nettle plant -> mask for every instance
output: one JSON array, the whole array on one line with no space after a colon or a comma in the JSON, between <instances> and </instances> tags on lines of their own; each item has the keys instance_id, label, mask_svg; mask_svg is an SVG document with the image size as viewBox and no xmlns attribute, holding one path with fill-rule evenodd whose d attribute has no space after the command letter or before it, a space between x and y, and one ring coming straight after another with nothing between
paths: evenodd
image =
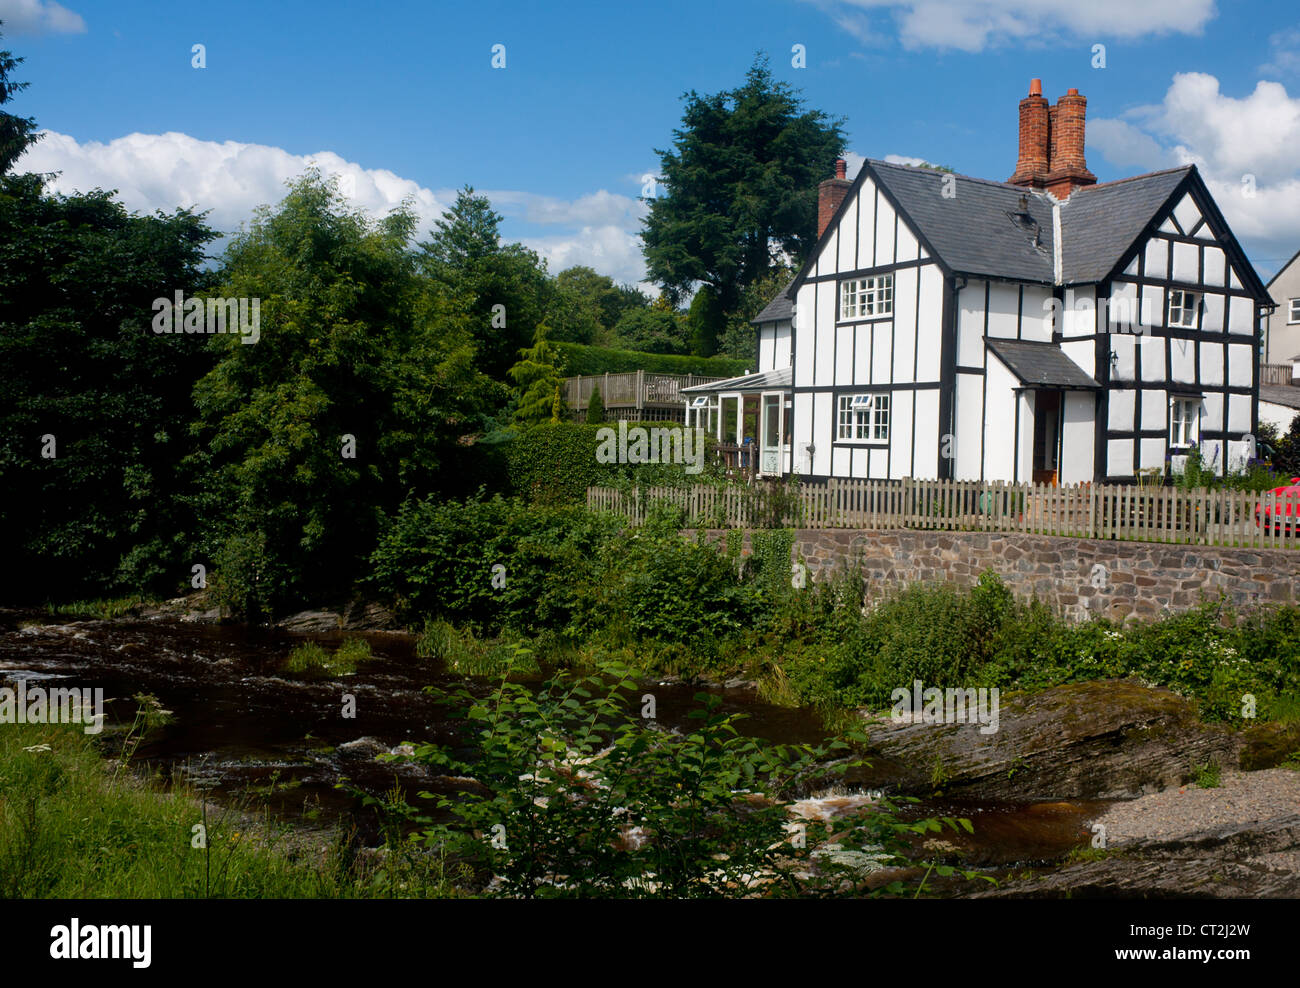
<instances>
[{"instance_id":1,"label":"nettle plant","mask_svg":"<svg viewBox=\"0 0 1300 988\"><path fill-rule=\"evenodd\" d=\"M908 838L949 827L970 829L969 821L941 820L899 821L894 804L884 800L832 836L826 823L791 821L784 800L858 764L849 736L818 746L771 744L739 733L739 715L722 713L719 698L700 692L691 731L670 732L642 714L653 707L624 669L606 668L601 674L578 677L561 674L535 689L503 679L486 699L461 688L441 698L461 715L466 735L453 746L422 745L413 757L445 774L471 776L481 784L437 799L438 815L416 817L420 831L411 838L472 867L486 894L508 897L681 898L861 894L865 876L883 867L904 864ZM872 894L910 892L900 882L878 883Z\"/></svg>"}]
</instances>

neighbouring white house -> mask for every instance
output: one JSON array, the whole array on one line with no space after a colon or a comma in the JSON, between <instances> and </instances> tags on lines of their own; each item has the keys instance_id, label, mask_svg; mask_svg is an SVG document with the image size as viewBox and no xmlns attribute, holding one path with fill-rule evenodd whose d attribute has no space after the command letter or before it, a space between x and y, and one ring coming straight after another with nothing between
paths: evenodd
<instances>
[{"instance_id":1,"label":"neighbouring white house","mask_svg":"<svg viewBox=\"0 0 1300 988\"><path fill-rule=\"evenodd\" d=\"M1280 434L1286 434L1289 430L1292 422L1300 412L1300 387L1281 385L1260 385L1260 393L1258 419L1261 424L1269 423L1275 426Z\"/></svg>"},{"instance_id":2,"label":"neighbouring white house","mask_svg":"<svg viewBox=\"0 0 1300 988\"><path fill-rule=\"evenodd\" d=\"M809 478L933 479L1064 483L1132 480L1138 470L1179 466L1194 445L1221 472L1245 461L1258 415L1261 318L1273 303L1193 165L1097 185L1083 158L1086 99L1073 89L1050 107L1036 79L1020 105L1019 161L1010 181L998 182L867 159L852 182L839 161L836 175L819 186L819 242L789 286L756 317L758 372L686 389L689 419L723 441L755 440L760 474Z\"/></svg>"},{"instance_id":3,"label":"neighbouring white house","mask_svg":"<svg viewBox=\"0 0 1300 988\"><path fill-rule=\"evenodd\" d=\"M1265 286L1277 304L1276 308L1264 318L1263 362L1278 364L1293 363L1293 381L1300 383L1300 250L1275 275Z\"/></svg>"}]
</instances>

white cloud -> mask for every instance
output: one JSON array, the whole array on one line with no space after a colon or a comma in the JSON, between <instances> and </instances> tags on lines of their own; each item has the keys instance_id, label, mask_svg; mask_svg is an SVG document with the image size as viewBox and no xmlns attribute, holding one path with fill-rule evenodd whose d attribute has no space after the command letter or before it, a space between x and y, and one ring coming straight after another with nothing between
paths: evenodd
<instances>
[{"instance_id":1,"label":"white cloud","mask_svg":"<svg viewBox=\"0 0 1300 988\"><path fill-rule=\"evenodd\" d=\"M0 28L7 35L29 35L63 33L85 33L86 24L80 15L51 0L0 0L0 20L3 24Z\"/></svg>"},{"instance_id":2,"label":"white cloud","mask_svg":"<svg viewBox=\"0 0 1300 988\"><path fill-rule=\"evenodd\" d=\"M1067 39L1079 40L1130 39L1169 33L1199 34L1216 13L1214 0L1090 0L1084 4L1074 0L804 0L816 4L854 37L874 39L875 33L862 11L879 11L893 16L901 43L908 49L935 47L975 52L1018 43L1052 43Z\"/></svg>"},{"instance_id":3,"label":"white cloud","mask_svg":"<svg viewBox=\"0 0 1300 988\"><path fill-rule=\"evenodd\" d=\"M90 141L82 143L67 135L47 130L18 163L20 171L59 172L50 189L64 193L114 188L128 209L147 213L184 207L209 210L208 224L220 232L231 233L250 220L257 206L278 203L286 193L285 184L315 164L323 174L340 178L340 189L356 207L379 218L410 198L418 219L418 234L421 240L455 198L455 189L432 190L385 169L367 169L328 150L301 156L276 147L230 141L204 141L182 133L132 134L104 143ZM570 201L516 190L480 190L507 219L569 230L542 237L518 237L546 258L552 272L583 263L620 281L637 283L645 276L637 233L646 208L638 199L601 190ZM222 250L224 240L208 247L213 253Z\"/></svg>"},{"instance_id":4,"label":"white cloud","mask_svg":"<svg viewBox=\"0 0 1300 988\"><path fill-rule=\"evenodd\" d=\"M1252 254L1269 258L1289 257L1300 244L1300 160L1293 151L1300 139L1300 98L1291 98L1281 84L1261 80L1252 92L1241 99L1223 94L1216 77L1202 73L1179 73L1174 78L1160 105L1137 108L1124 115L1137 123L1103 119L1088 122L1088 144L1115 165L1153 169L1195 163L1237 237L1245 241ZM1270 264L1260 263L1261 273L1270 274Z\"/></svg>"},{"instance_id":5,"label":"white cloud","mask_svg":"<svg viewBox=\"0 0 1300 988\"><path fill-rule=\"evenodd\" d=\"M1116 119L1098 119L1087 121L1086 139L1089 148L1100 151L1106 159L1117 166L1132 166L1146 170L1158 170L1176 165L1169 151L1161 147L1155 139L1132 124Z\"/></svg>"},{"instance_id":6,"label":"white cloud","mask_svg":"<svg viewBox=\"0 0 1300 988\"><path fill-rule=\"evenodd\" d=\"M933 164L923 158L899 155L895 154L887 154L883 160L889 163L905 165L916 167Z\"/></svg>"},{"instance_id":7,"label":"white cloud","mask_svg":"<svg viewBox=\"0 0 1300 988\"><path fill-rule=\"evenodd\" d=\"M285 182L300 175L314 163L325 175L338 175L341 189L359 208L380 217L410 196L423 230L443 211L444 203L433 192L384 169L366 169L329 151L297 156L277 147L228 141L204 141L176 131L155 135L135 133L107 142L79 142L73 137L48 130L17 164L19 170L62 173L52 184L52 190L64 193L115 188L128 209L145 212L186 207L211 210L207 222L217 230L231 233L250 218L258 205L279 203L286 193Z\"/></svg>"},{"instance_id":8,"label":"white cloud","mask_svg":"<svg viewBox=\"0 0 1300 988\"><path fill-rule=\"evenodd\" d=\"M571 201L519 191L500 191L486 192L498 209L514 207L521 218L531 223L542 224L624 225L638 221L647 211L645 204L633 197L612 194L604 189Z\"/></svg>"},{"instance_id":9,"label":"white cloud","mask_svg":"<svg viewBox=\"0 0 1300 988\"><path fill-rule=\"evenodd\" d=\"M652 296L658 292L658 287L644 284L645 269L640 240L635 229L612 225L595 227L585 226L574 235L542 238L524 238L525 243L547 259L550 272L555 273L576 265L585 265L620 282L640 287Z\"/></svg>"},{"instance_id":10,"label":"white cloud","mask_svg":"<svg viewBox=\"0 0 1300 988\"><path fill-rule=\"evenodd\" d=\"M1260 74L1276 78L1282 78L1288 76L1300 76L1300 28L1293 28L1274 33L1269 39L1270 51L1270 61L1259 67Z\"/></svg>"}]
</instances>

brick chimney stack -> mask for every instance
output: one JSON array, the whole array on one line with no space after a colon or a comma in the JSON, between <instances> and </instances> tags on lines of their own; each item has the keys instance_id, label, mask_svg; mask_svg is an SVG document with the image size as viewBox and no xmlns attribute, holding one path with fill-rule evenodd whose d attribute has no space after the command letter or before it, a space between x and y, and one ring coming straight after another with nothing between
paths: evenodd
<instances>
[{"instance_id":1,"label":"brick chimney stack","mask_svg":"<svg viewBox=\"0 0 1300 988\"><path fill-rule=\"evenodd\" d=\"M835 213L845 198L852 184L846 177L846 161L841 158L835 162L836 177L822 181L818 187L818 226L817 235L819 239L825 231Z\"/></svg>"},{"instance_id":2,"label":"brick chimney stack","mask_svg":"<svg viewBox=\"0 0 1300 988\"><path fill-rule=\"evenodd\" d=\"M1029 95L1020 101L1019 155L1016 170L1008 183L1047 190L1059 199L1067 199L1074 189L1096 183L1096 176L1085 167L1085 138L1086 98L1073 88L1060 98L1055 106L1049 106L1041 91L1041 80L1035 78L1031 82Z\"/></svg>"},{"instance_id":3,"label":"brick chimney stack","mask_svg":"<svg viewBox=\"0 0 1300 988\"><path fill-rule=\"evenodd\" d=\"M1040 79L1032 79L1030 85L1029 95L1019 102L1019 151L1016 169L1008 183L1040 188L1049 166L1049 103L1042 95Z\"/></svg>"},{"instance_id":4,"label":"brick chimney stack","mask_svg":"<svg viewBox=\"0 0 1300 988\"><path fill-rule=\"evenodd\" d=\"M1058 101L1052 120L1052 151L1046 183L1047 190L1060 199L1067 199L1075 188L1096 183L1096 176L1087 169L1085 158L1085 137L1086 97L1080 95L1077 89L1071 88Z\"/></svg>"}]
</instances>

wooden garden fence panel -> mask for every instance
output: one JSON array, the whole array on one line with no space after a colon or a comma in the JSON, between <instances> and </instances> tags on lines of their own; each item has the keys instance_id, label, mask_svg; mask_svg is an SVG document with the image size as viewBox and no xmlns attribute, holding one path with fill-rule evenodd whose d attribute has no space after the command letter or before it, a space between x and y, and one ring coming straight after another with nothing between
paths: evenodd
<instances>
[{"instance_id":1,"label":"wooden garden fence panel","mask_svg":"<svg viewBox=\"0 0 1300 988\"><path fill-rule=\"evenodd\" d=\"M1091 484L1065 486L906 479L899 481L840 479L821 484L805 483L791 489L775 485L633 489L630 493L600 486L588 488L585 502L591 510L615 513L640 526L655 503L666 502L680 507L690 527L764 527L778 524L803 528L906 529L950 531L1021 532L1110 540L1135 540L1181 544L1300 549L1300 533L1295 526L1300 504L1275 503L1272 494L1260 492Z\"/></svg>"}]
</instances>

